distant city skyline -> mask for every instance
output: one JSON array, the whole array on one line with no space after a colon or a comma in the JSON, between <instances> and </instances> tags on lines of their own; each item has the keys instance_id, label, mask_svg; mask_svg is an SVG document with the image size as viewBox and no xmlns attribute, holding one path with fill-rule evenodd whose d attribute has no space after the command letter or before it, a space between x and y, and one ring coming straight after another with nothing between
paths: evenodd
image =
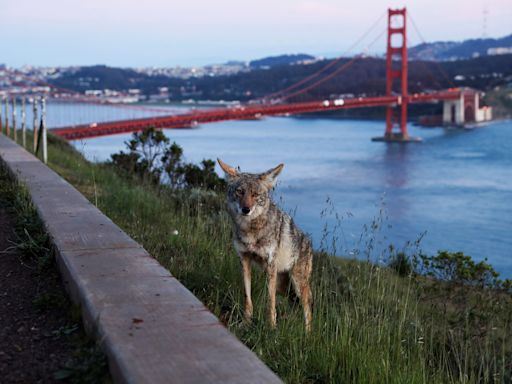
<instances>
[{"instance_id":1,"label":"distant city skyline","mask_svg":"<svg viewBox=\"0 0 512 384\"><path fill-rule=\"evenodd\" d=\"M0 2L0 33L2 37L0 62L15 67L26 65L49 66L87 65L102 64L125 67L162 67L204 65L235 60L250 60L273 55L296 53L331 56L342 54L390 7L397 8L407 6L424 39L428 41L450 40L457 41L472 38L505 36L511 33L512 7L509 0L474 1L463 4L455 0L390 1L366 0L347 4L338 0L261 0L244 4L234 0L201 1L195 0L179 3L166 0L135 1L131 0L90 0L86 1L52 0L41 2L30 0ZM386 19L382 17L379 25L351 54L367 50L371 53L384 52L385 36L375 39L385 27ZM409 20L409 45L415 45L422 42ZM366 46L373 41L371 48Z\"/></svg>"}]
</instances>

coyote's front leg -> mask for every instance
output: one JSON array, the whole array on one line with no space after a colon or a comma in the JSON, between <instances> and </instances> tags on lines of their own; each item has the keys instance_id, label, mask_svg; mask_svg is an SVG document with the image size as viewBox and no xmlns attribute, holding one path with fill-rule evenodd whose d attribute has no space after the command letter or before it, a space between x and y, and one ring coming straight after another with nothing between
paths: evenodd
<instances>
[{"instance_id":1,"label":"coyote's front leg","mask_svg":"<svg viewBox=\"0 0 512 384\"><path fill-rule=\"evenodd\" d=\"M251 295L251 260L249 255L245 254L240 255L242 270L243 278L245 294L245 298L244 317L247 322L251 322L253 314L253 307Z\"/></svg>"},{"instance_id":2,"label":"coyote's front leg","mask_svg":"<svg viewBox=\"0 0 512 384\"><path fill-rule=\"evenodd\" d=\"M268 315L271 328L276 328L276 322L277 317L276 310L276 299L277 277L277 269L275 265L271 264L267 268L267 276L268 286L269 300Z\"/></svg>"}]
</instances>

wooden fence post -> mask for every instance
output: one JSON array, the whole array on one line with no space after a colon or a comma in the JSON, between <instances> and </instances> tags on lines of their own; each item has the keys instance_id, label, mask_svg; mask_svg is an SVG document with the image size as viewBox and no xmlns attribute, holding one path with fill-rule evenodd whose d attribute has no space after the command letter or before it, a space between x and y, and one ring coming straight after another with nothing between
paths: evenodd
<instances>
[{"instance_id":1,"label":"wooden fence post","mask_svg":"<svg viewBox=\"0 0 512 384\"><path fill-rule=\"evenodd\" d=\"M17 120L16 101L16 96L14 96L12 100L12 122L13 134L13 138L16 143L17 140Z\"/></svg>"},{"instance_id":2,"label":"wooden fence post","mask_svg":"<svg viewBox=\"0 0 512 384\"><path fill-rule=\"evenodd\" d=\"M46 165L47 163L47 137L46 116L46 101L44 95L41 100L41 118L42 132L43 138L42 136L43 154L43 161Z\"/></svg>"},{"instance_id":3,"label":"wooden fence post","mask_svg":"<svg viewBox=\"0 0 512 384\"><path fill-rule=\"evenodd\" d=\"M9 117L9 101L8 97L6 97L5 102L5 116L6 134L9 138L10 134Z\"/></svg>"},{"instance_id":4,"label":"wooden fence post","mask_svg":"<svg viewBox=\"0 0 512 384\"><path fill-rule=\"evenodd\" d=\"M22 98L21 111L21 120L22 140L22 144L25 149L26 147L26 102L25 97Z\"/></svg>"},{"instance_id":5,"label":"wooden fence post","mask_svg":"<svg viewBox=\"0 0 512 384\"><path fill-rule=\"evenodd\" d=\"M33 105L33 152L36 153L37 149L38 137L37 120L38 122L37 115L37 98L38 97L34 96L32 101Z\"/></svg>"}]
</instances>

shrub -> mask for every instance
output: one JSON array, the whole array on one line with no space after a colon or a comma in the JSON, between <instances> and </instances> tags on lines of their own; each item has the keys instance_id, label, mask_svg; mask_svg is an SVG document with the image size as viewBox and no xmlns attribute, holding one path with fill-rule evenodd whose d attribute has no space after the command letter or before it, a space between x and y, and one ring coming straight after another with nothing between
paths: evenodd
<instances>
[{"instance_id":1,"label":"shrub","mask_svg":"<svg viewBox=\"0 0 512 384\"><path fill-rule=\"evenodd\" d=\"M158 131L153 128L150 128L139 133L134 133L132 139L125 143L129 150L128 154L122 151L116 154L111 155L111 163L124 174L129 175L133 175L150 184L159 184L161 178L162 170L160 164L160 159L164 153L170 140L160 131Z\"/></svg>"},{"instance_id":2,"label":"shrub","mask_svg":"<svg viewBox=\"0 0 512 384\"><path fill-rule=\"evenodd\" d=\"M422 266L427 275L434 277L441 280L455 283L494 288L499 287L500 284L499 275L491 265L487 263L487 259L476 263L470 256L466 255L462 252L457 252L453 253L446 251L439 251L436 256L431 256L421 255Z\"/></svg>"},{"instance_id":3,"label":"shrub","mask_svg":"<svg viewBox=\"0 0 512 384\"><path fill-rule=\"evenodd\" d=\"M156 185L165 184L173 189L182 188L201 188L209 190L221 190L225 188L225 181L218 176L215 171L215 161L208 159L204 159L199 166L191 163L186 163L182 161L183 149L176 143L169 144L169 140L161 131L150 128L140 133L134 133L132 139L125 143L128 149L127 153L122 151L112 155L110 164L114 166L121 175L135 177L150 184Z\"/></svg>"},{"instance_id":4,"label":"shrub","mask_svg":"<svg viewBox=\"0 0 512 384\"><path fill-rule=\"evenodd\" d=\"M388 264L390 268L391 268L397 272L399 276L410 276L413 272L413 266L409 257L403 252L399 252L391 257Z\"/></svg>"}]
</instances>

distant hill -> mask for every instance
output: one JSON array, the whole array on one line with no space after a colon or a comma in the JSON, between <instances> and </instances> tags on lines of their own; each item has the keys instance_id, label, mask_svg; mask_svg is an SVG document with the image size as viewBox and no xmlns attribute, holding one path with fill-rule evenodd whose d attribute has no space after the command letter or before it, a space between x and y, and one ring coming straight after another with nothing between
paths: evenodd
<instances>
[{"instance_id":1,"label":"distant hill","mask_svg":"<svg viewBox=\"0 0 512 384\"><path fill-rule=\"evenodd\" d=\"M443 61L467 59L501 53L495 48L500 48L511 49L508 53L512 53L512 34L501 38L472 39L459 42L446 41L442 42L424 43L416 46L409 49L409 57L413 59Z\"/></svg>"},{"instance_id":2,"label":"distant hill","mask_svg":"<svg viewBox=\"0 0 512 384\"><path fill-rule=\"evenodd\" d=\"M110 67L103 65L95 65L93 66L85 66L72 69L59 74L58 81L62 87L83 91L87 89L124 89L131 83L135 83L144 79L146 77L130 69L126 69Z\"/></svg>"},{"instance_id":3,"label":"distant hill","mask_svg":"<svg viewBox=\"0 0 512 384\"><path fill-rule=\"evenodd\" d=\"M165 76L152 76L138 73L130 69L114 68L102 66L84 67L63 74L59 77L48 81L57 86L82 92L92 89L108 89L122 91L137 88L145 95L159 94L159 87L168 87L168 98L172 101L193 99L200 100L232 100L249 101L284 89L311 76L329 64L321 77L336 73L318 87L312 87L303 93L294 95L288 101L300 101L317 100L331 97L370 96L382 95L386 88L385 73L386 63L385 59L367 57L358 60L345 70L338 73L351 59L346 58L332 64L332 60L319 60L307 65L280 65L267 69L256 69L231 75L202 77L185 79ZM413 93L428 90L444 89L456 86L467 86L483 90L488 90L512 84L512 55L483 56L466 60L437 62L416 60L409 63L409 92ZM306 84L314 83L319 78L314 78Z\"/></svg>"},{"instance_id":4,"label":"distant hill","mask_svg":"<svg viewBox=\"0 0 512 384\"><path fill-rule=\"evenodd\" d=\"M307 54L286 54L288 55L283 55L268 57L252 61L249 64L250 67L254 69L262 69L269 68L281 65L289 65L301 63L307 61L315 60L315 57Z\"/></svg>"}]
</instances>

